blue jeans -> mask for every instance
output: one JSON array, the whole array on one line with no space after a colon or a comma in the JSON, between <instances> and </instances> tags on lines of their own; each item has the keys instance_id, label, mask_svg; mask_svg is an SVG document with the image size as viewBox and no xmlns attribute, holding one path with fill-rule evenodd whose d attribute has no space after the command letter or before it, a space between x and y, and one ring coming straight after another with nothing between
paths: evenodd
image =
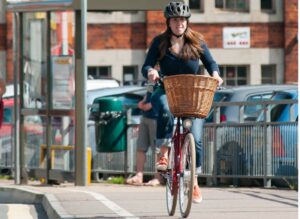
<instances>
[{"instance_id":1,"label":"blue jeans","mask_svg":"<svg viewBox=\"0 0 300 219\"><path fill-rule=\"evenodd\" d=\"M158 114L157 122L157 126L156 143L157 147L165 146L167 147L171 147L171 142L173 134L174 122L174 117L170 111L169 108L164 88L159 87L155 89L152 95L151 102L153 108ZM203 119L194 118L193 123L191 128L191 132L195 138L196 154L196 167L202 166L202 160L203 148L202 137L204 121Z\"/></svg>"}]
</instances>

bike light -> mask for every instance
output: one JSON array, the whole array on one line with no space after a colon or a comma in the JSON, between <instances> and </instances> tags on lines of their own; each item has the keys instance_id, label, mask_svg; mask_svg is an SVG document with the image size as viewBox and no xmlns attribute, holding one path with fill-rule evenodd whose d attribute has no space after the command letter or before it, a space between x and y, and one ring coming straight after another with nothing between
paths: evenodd
<instances>
[{"instance_id":1,"label":"bike light","mask_svg":"<svg viewBox=\"0 0 300 219\"><path fill-rule=\"evenodd\" d=\"M190 119L185 119L183 122L183 127L187 129L190 129L192 125L192 120Z\"/></svg>"}]
</instances>

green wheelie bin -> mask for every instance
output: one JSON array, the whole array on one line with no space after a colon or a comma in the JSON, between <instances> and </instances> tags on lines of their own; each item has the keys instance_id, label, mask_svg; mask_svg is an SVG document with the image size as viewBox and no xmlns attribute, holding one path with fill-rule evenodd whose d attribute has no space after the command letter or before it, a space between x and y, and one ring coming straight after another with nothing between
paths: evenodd
<instances>
[{"instance_id":1,"label":"green wheelie bin","mask_svg":"<svg viewBox=\"0 0 300 219\"><path fill-rule=\"evenodd\" d=\"M98 104L99 110L97 113L95 124L96 146L97 152L119 152L126 151L126 117L123 112L122 102L119 98L115 97L102 97L95 99L93 104Z\"/></svg>"}]
</instances>

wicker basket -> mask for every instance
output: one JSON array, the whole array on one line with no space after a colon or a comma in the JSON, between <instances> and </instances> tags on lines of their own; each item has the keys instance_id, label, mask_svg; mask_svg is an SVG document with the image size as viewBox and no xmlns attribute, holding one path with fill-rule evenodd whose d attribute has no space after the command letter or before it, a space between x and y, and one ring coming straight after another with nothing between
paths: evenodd
<instances>
[{"instance_id":1,"label":"wicker basket","mask_svg":"<svg viewBox=\"0 0 300 219\"><path fill-rule=\"evenodd\" d=\"M213 78L208 76L183 74L179 75L169 76L164 78L164 85L170 109L174 116L181 117L186 117L188 116L200 118L205 118L208 114L210 110L213 100L214 94L217 88L218 82L217 80Z\"/></svg>"}]
</instances>

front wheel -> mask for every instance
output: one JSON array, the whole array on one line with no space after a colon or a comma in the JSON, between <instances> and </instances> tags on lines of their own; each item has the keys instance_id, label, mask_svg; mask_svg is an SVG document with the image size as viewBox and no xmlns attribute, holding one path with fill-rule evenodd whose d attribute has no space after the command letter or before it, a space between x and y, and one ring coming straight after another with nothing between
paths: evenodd
<instances>
[{"instance_id":1,"label":"front wheel","mask_svg":"<svg viewBox=\"0 0 300 219\"><path fill-rule=\"evenodd\" d=\"M180 177L179 189L179 193L180 211L183 218L187 218L189 214L191 209L192 201L192 197L194 185L195 175L195 143L193 135L190 133L188 133L185 138L184 141L182 148L182 156L181 163L182 171Z\"/></svg>"},{"instance_id":2,"label":"front wheel","mask_svg":"<svg viewBox=\"0 0 300 219\"><path fill-rule=\"evenodd\" d=\"M174 160L175 154L173 144L172 146L169 150L169 156L168 171L166 174L166 196L167 208L169 216L173 216L175 212L176 208L178 191L178 180L174 177L177 177L175 171Z\"/></svg>"}]
</instances>

